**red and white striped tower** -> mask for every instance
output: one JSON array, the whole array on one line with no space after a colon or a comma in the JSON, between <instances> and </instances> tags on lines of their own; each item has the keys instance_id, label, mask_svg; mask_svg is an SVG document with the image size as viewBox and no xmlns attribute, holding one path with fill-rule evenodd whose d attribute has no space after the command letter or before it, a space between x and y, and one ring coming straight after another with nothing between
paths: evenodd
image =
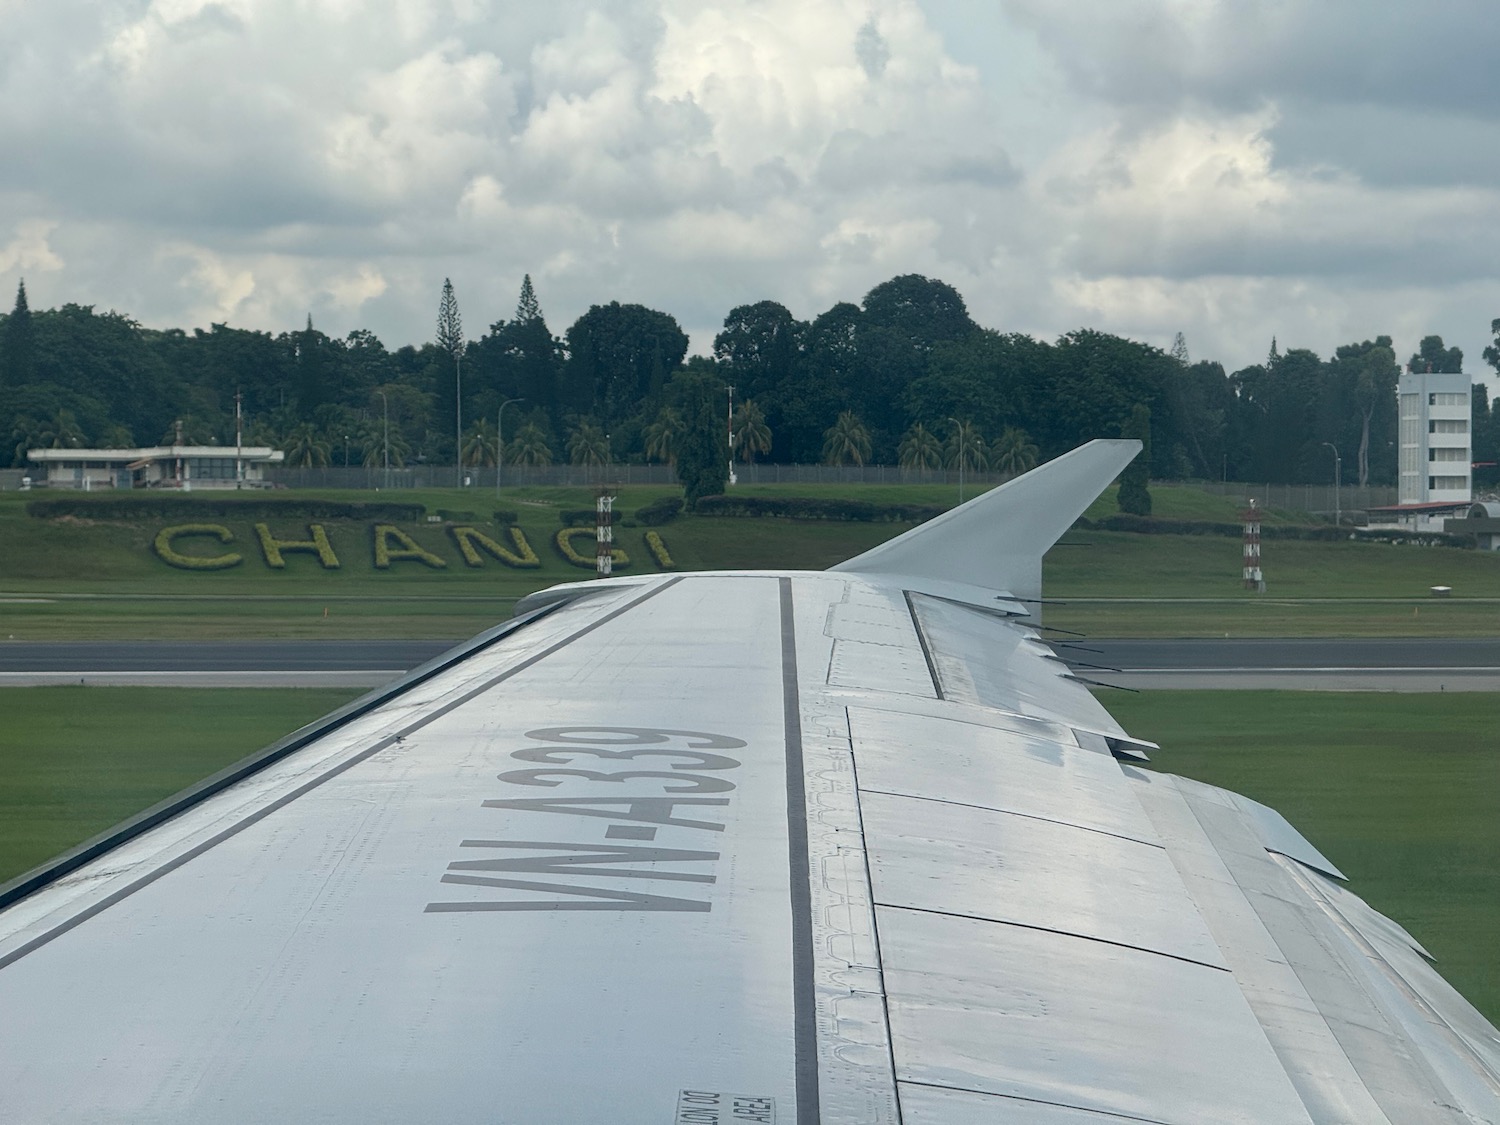
<instances>
[{"instance_id":1,"label":"red and white striped tower","mask_svg":"<svg viewBox=\"0 0 1500 1125\"><path fill-rule=\"evenodd\" d=\"M596 499L596 578L608 578L612 576L613 534L613 515L612 506L615 498L609 488L601 488Z\"/></svg>"},{"instance_id":2,"label":"red and white striped tower","mask_svg":"<svg viewBox=\"0 0 1500 1125\"><path fill-rule=\"evenodd\" d=\"M1264 581L1261 569L1261 513L1255 500L1251 498L1248 509L1241 512L1243 524L1243 578L1244 586L1247 590L1264 591Z\"/></svg>"}]
</instances>

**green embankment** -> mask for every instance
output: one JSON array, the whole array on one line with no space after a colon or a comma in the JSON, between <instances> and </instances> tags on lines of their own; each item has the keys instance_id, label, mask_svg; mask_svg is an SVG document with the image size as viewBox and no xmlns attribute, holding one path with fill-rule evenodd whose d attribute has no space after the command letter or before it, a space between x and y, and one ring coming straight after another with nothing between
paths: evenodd
<instances>
[{"instance_id":1,"label":"green embankment","mask_svg":"<svg viewBox=\"0 0 1500 1125\"><path fill-rule=\"evenodd\" d=\"M587 579L592 572L567 563L552 543L562 510L592 507L592 490L584 488L508 489L502 506L515 512L541 567L516 570L484 554L479 568L466 565L449 531L424 521L401 529L448 564L439 570L406 559L377 571L369 521L322 520L341 566L326 570L311 553L287 553L284 570L267 567L250 519L204 517L234 533L227 546L209 538L176 540L184 554L240 553L244 561L230 569L202 572L174 570L155 556L151 541L167 520L107 521L29 518L22 493L0 494L0 640L245 636L461 638L509 614L513 599L554 583ZM1080 530L1069 533L1047 558L1046 579L1049 623L1099 636L1485 635L1500 631L1500 555L1447 548L1270 539L1262 557L1270 593L1258 596L1240 589L1241 544L1234 536L1156 535ZM677 569L826 568L907 529L911 524L686 517L658 528ZM761 486L743 486L744 495L844 497L915 504L953 503L957 489L939 486ZM492 493L431 490L378 495L439 510L473 512L475 528L505 544ZM1235 522L1238 503L1189 488L1157 488L1155 512L1167 519ZM618 542L631 557L622 574L656 571L642 527L630 526L634 510L674 489L633 486L618 499ZM276 494L287 499L370 500L372 493L310 491ZM306 519L270 520L278 539L306 538ZM1109 492L1090 509L1091 519L1112 514ZM1444 603L1428 596L1432 585L1452 586L1455 596ZM1289 520L1295 513L1275 513L1268 521Z\"/></svg>"},{"instance_id":2,"label":"green embankment","mask_svg":"<svg viewBox=\"0 0 1500 1125\"><path fill-rule=\"evenodd\" d=\"M1161 743L1152 767L1238 791L1276 809L1349 876L1351 889L1408 928L1433 954L1443 975L1492 1021L1500 1021L1500 746L1500 698L1486 694L1397 695L1360 693L1105 691L1099 697L1131 733Z\"/></svg>"}]
</instances>

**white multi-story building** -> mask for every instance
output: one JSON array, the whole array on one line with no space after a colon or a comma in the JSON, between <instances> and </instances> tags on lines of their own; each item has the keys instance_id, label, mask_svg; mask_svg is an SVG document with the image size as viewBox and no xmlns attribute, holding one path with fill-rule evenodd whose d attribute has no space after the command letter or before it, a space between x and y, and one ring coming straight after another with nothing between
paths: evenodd
<instances>
[{"instance_id":1,"label":"white multi-story building","mask_svg":"<svg viewBox=\"0 0 1500 1125\"><path fill-rule=\"evenodd\" d=\"M1399 505L1463 503L1470 502L1472 453L1470 376L1462 373L1439 373L1408 371L1399 378Z\"/></svg>"}]
</instances>

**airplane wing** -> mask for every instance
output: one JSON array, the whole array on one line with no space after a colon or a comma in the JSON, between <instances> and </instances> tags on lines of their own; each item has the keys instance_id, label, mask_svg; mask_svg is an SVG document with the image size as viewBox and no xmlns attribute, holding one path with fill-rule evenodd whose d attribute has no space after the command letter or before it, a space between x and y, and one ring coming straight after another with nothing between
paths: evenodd
<instances>
[{"instance_id":1,"label":"airplane wing","mask_svg":"<svg viewBox=\"0 0 1500 1125\"><path fill-rule=\"evenodd\" d=\"M0 1120L22 1122L836 1123L1468 1123L1500 1121L1500 1036L1432 970L1418 942L1344 888L1338 870L1272 810L1231 793L1132 765L1151 746L1125 733L1032 629L1040 554L1135 452L1135 442L1095 442L829 573L701 573L576 584L535 597L516 619L0 891Z\"/></svg>"}]
</instances>

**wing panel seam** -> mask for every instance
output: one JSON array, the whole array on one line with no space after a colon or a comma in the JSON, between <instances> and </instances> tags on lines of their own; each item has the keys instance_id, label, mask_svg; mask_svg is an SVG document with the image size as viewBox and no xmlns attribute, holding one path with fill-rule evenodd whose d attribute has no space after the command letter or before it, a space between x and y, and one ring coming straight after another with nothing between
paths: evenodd
<instances>
[{"instance_id":1,"label":"wing panel seam","mask_svg":"<svg viewBox=\"0 0 1500 1125\"><path fill-rule=\"evenodd\" d=\"M974 921L1072 938L1161 957L1220 972L1233 974L1227 966L1216 965L1196 959L1134 944L1066 930L970 914L877 901L875 905L885 908L929 915Z\"/></svg>"}]
</instances>

